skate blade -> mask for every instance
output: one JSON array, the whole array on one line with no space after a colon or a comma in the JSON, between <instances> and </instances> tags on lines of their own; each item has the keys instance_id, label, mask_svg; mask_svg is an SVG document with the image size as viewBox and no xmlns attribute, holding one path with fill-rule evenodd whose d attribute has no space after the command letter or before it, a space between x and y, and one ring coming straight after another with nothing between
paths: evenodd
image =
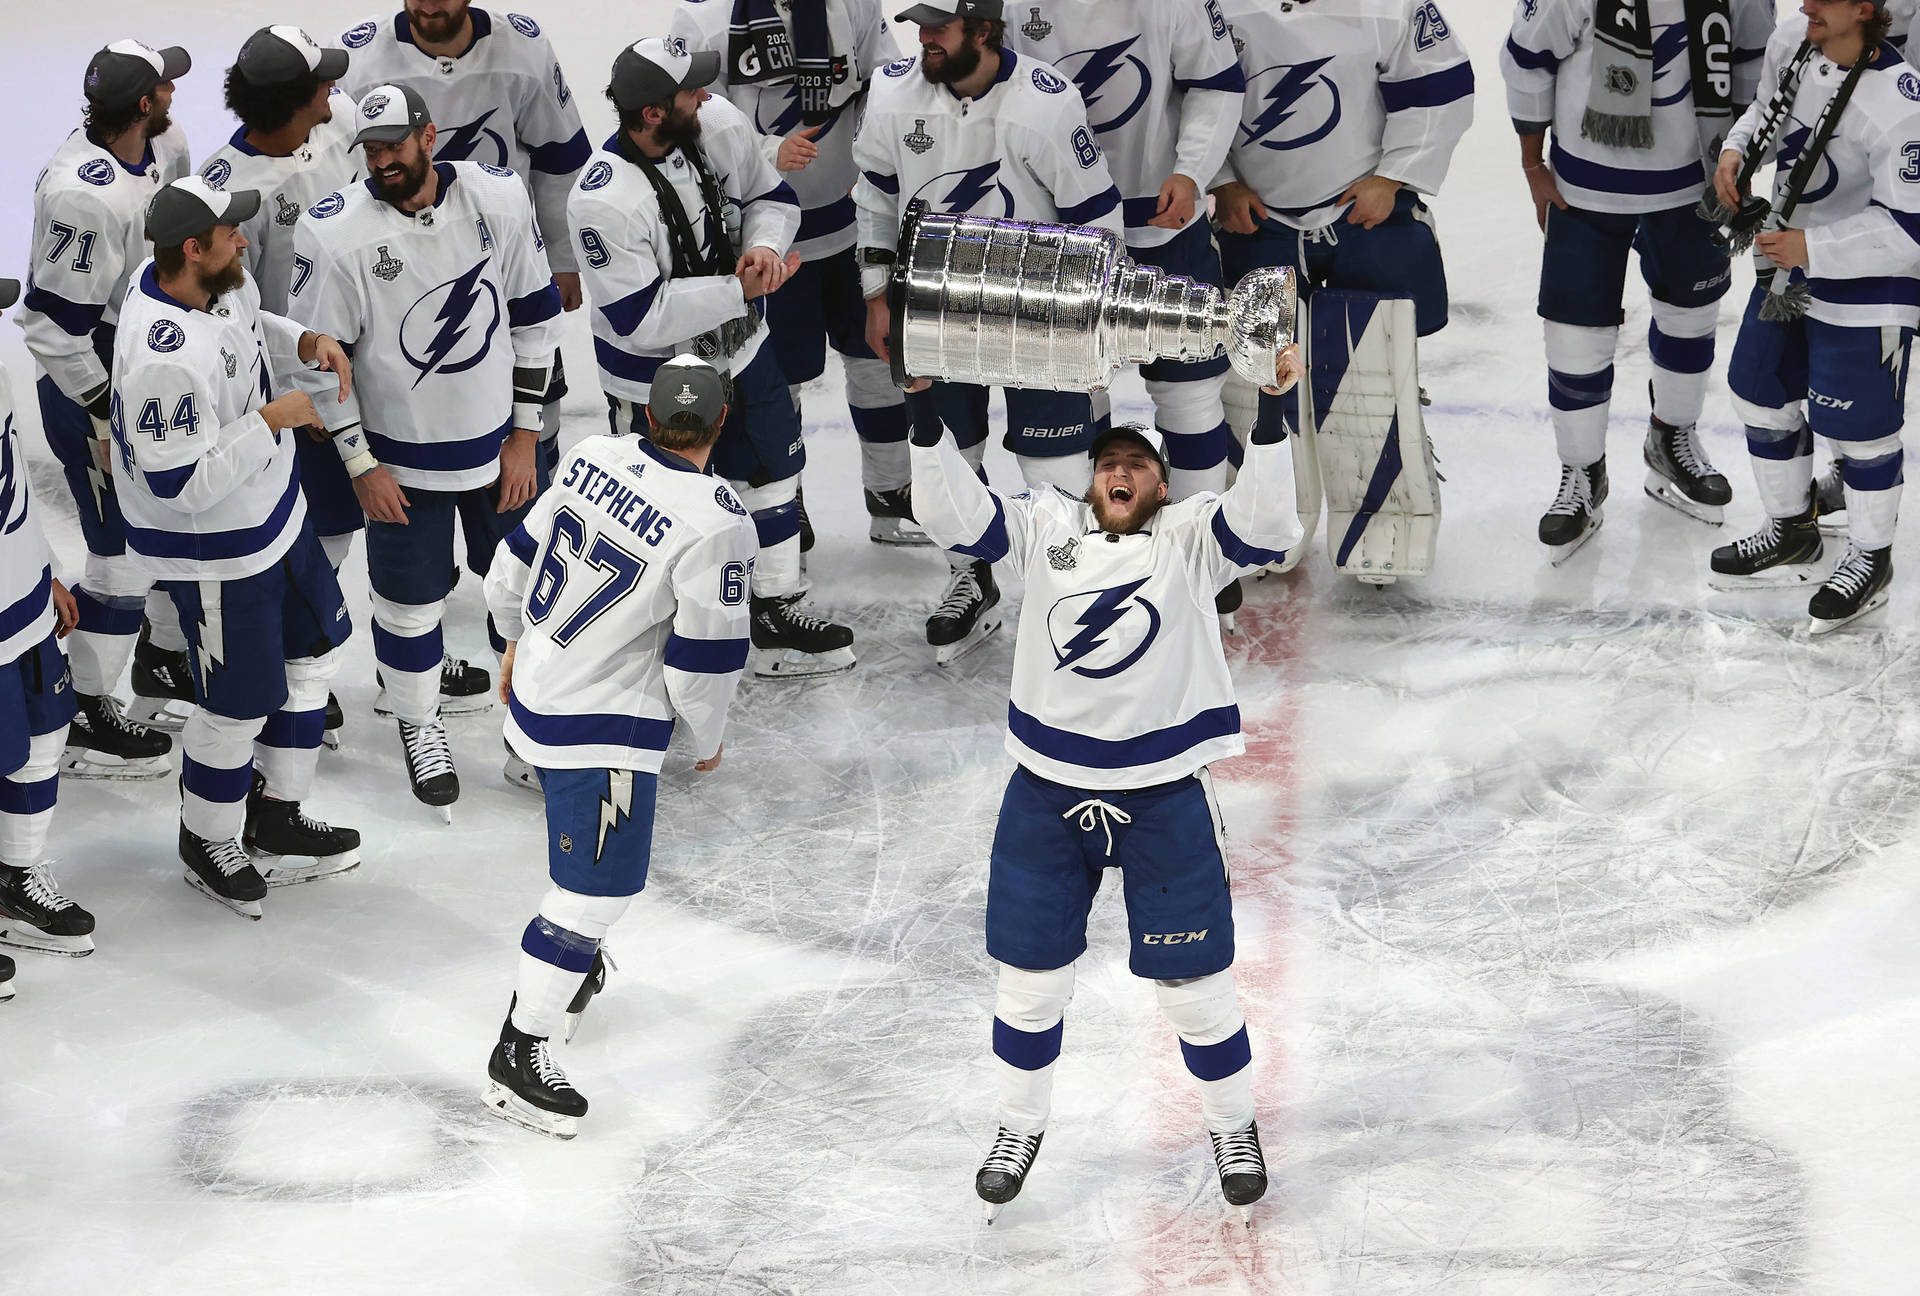
<instances>
[{"instance_id":1,"label":"skate blade","mask_svg":"<svg viewBox=\"0 0 1920 1296\"><path fill-rule=\"evenodd\" d=\"M146 698L136 696L128 710L129 719L150 728L174 734L180 731L193 710L194 704L180 699L160 698Z\"/></svg>"},{"instance_id":2,"label":"skate blade","mask_svg":"<svg viewBox=\"0 0 1920 1296\"><path fill-rule=\"evenodd\" d=\"M89 749L68 747L61 761L61 777L115 781L144 781L164 778L172 773L165 755L131 761L121 761L111 757L100 757Z\"/></svg>"},{"instance_id":3,"label":"skate blade","mask_svg":"<svg viewBox=\"0 0 1920 1296\"><path fill-rule=\"evenodd\" d=\"M1885 606L1888 600L1888 591L1884 588L1866 601L1859 610L1844 618L1829 620L1817 618L1809 618L1809 633L1816 635L1830 633L1854 622Z\"/></svg>"},{"instance_id":4,"label":"skate blade","mask_svg":"<svg viewBox=\"0 0 1920 1296\"><path fill-rule=\"evenodd\" d=\"M15 993L12 987L12 982L10 979L5 981L0 981L0 1002L5 1002L10 1000L14 997Z\"/></svg>"},{"instance_id":5,"label":"skate blade","mask_svg":"<svg viewBox=\"0 0 1920 1296\"><path fill-rule=\"evenodd\" d=\"M1842 538L1848 536L1848 514L1843 510L1836 513L1820 515L1817 519L1817 527L1822 536Z\"/></svg>"},{"instance_id":6,"label":"skate blade","mask_svg":"<svg viewBox=\"0 0 1920 1296\"><path fill-rule=\"evenodd\" d=\"M1564 545L1548 546L1551 566L1558 568L1563 565L1588 542L1597 531L1604 519L1596 509L1590 516L1586 529L1572 541Z\"/></svg>"},{"instance_id":7,"label":"skate blade","mask_svg":"<svg viewBox=\"0 0 1920 1296\"><path fill-rule=\"evenodd\" d=\"M85 957L94 952L95 946L91 936L52 936L26 924L6 925L0 922L0 946L35 953L54 956Z\"/></svg>"},{"instance_id":8,"label":"skate blade","mask_svg":"<svg viewBox=\"0 0 1920 1296\"><path fill-rule=\"evenodd\" d=\"M1786 564L1749 575L1714 572L1710 571L1706 581L1710 588L1722 592L1739 593L1759 590L1792 588L1824 579L1825 567L1818 563Z\"/></svg>"},{"instance_id":9,"label":"skate blade","mask_svg":"<svg viewBox=\"0 0 1920 1296\"><path fill-rule=\"evenodd\" d=\"M1716 527L1724 524L1724 506L1700 503L1689 498L1667 479L1650 469L1644 485L1644 492L1651 498L1694 520Z\"/></svg>"},{"instance_id":10,"label":"skate blade","mask_svg":"<svg viewBox=\"0 0 1920 1296\"><path fill-rule=\"evenodd\" d=\"M1232 636L1239 634L1235 613L1216 614L1220 631L1223 635Z\"/></svg>"},{"instance_id":11,"label":"skate blade","mask_svg":"<svg viewBox=\"0 0 1920 1296\"><path fill-rule=\"evenodd\" d=\"M1368 571L1370 572L1356 572L1348 573L1354 576L1359 583L1379 588L1394 584L1399 578L1394 575Z\"/></svg>"},{"instance_id":12,"label":"skate blade","mask_svg":"<svg viewBox=\"0 0 1920 1296\"><path fill-rule=\"evenodd\" d=\"M462 697L450 697L442 694L438 700L438 714L442 719L485 714L493 709L494 703L489 692ZM396 717L387 699L387 695L383 691L377 694L373 707L374 715L391 720Z\"/></svg>"},{"instance_id":13,"label":"skate blade","mask_svg":"<svg viewBox=\"0 0 1920 1296\"><path fill-rule=\"evenodd\" d=\"M545 1111L525 1102L504 1085L491 1080L482 1098L488 1111L513 1124L545 1136L559 1140L570 1140L578 1134L578 1118Z\"/></svg>"},{"instance_id":14,"label":"skate blade","mask_svg":"<svg viewBox=\"0 0 1920 1296\"><path fill-rule=\"evenodd\" d=\"M756 677L766 679L792 679L825 677L851 671L857 663L852 648L843 648L820 654L808 654L795 650L753 649L753 672Z\"/></svg>"},{"instance_id":15,"label":"skate blade","mask_svg":"<svg viewBox=\"0 0 1920 1296\"><path fill-rule=\"evenodd\" d=\"M271 888L303 884L350 872L359 867L361 860L357 850L336 856L322 857L305 866L287 865L281 862L284 857L256 854L254 858L266 884Z\"/></svg>"},{"instance_id":16,"label":"skate blade","mask_svg":"<svg viewBox=\"0 0 1920 1296\"><path fill-rule=\"evenodd\" d=\"M338 730L323 730L322 744L327 750L336 751L340 749L341 743Z\"/></svg>"},{"instance_id":17,"label":"skate blade","mask_svg":"<svg viewBox=\"0 0 1920 1296\"><path fill-rule=\"evenodd\" d=\"M949 666L981 646L1001 627L1003 617L990 613L982 616L973 629L961 641L936 647L936 663L942 667Z\"/></svg>"},{"instance_id":18,"label":"skate blade","mask_svg":"<svg viewBox=\"0 0 1920 1296\"><path fill-rule=\"evenodd\" d=\"M876 544L910 547L916 546L925 547L934 544L930 536L909 524L893 519L873 519L870 525L870 540Z\"/></svg>"},{"instance_id":19,"label":"skate blade","mask_svg":"<svg viewBox=\"0 0 1920 1296\"><path fill-rule=\"evenodd\" d=\"M991 1227L994 1222L1006 1203L983 1202L985 1223Z\"/></svg>"},{"instance_id":20,"label":"skate blade","mask_svg":"<svg viewBox=\"0 0 1920 1296\"><path fill-rule=\"evenodd\" d=\"M241 916L259 922L263 916L260 901L239 901L220 895L199 878L198 875L189 870L183 877L189 886L224 907Z\"/></svg>"}]
</instances>

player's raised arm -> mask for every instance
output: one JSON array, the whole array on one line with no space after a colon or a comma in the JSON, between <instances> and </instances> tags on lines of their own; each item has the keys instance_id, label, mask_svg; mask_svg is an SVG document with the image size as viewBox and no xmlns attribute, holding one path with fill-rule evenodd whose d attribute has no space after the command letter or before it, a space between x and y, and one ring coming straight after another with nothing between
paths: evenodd
<instances>
[{"instance_id":1,"label":"player's raised arm","mask_svg":"<svg viewBox=\"0 0 1920 1296\"><path fill-rule=\"evenodd\" d=\"M1023 566L1030 541L1033 500L1028 493L1009 498L991 489L963 456L951 437L934 424L931 438L916 421L911 452L913 476L912 493L916 519L939 546L988 563L1010 560L1016 568ZM1053 491L1054 487L1041 485L1040 490Z\"/></svg>"}]
</instances>

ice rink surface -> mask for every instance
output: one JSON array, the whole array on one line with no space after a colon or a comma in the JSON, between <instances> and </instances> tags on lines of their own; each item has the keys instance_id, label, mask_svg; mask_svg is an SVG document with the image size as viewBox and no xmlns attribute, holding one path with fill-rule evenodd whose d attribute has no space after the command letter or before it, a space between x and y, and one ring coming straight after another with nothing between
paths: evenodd
<instances>
[{"instance_id":1,"label":"ice rink surface","mask_svg":"<svg viewBox=\"0 0 1920 1296\"><path fill-rule=\"evenodd\" d=\"M1335 576L1319 547L1299 574L1254 585L1231 643L1250 751L1215 768L1231 835L1241 959L1273 1185L1249 1232L1227 1216L1174 1038L1126 966L1119 900L1103 893L1068 1024L1053 1127L1023 1196L985 1229L970 1180L995 1126L987 1048L993 979L980 937L987 849L1002 784L1009 634L942 673L921 640L942 562L866 542L852 436L834 373L807 394L815 602L856 626L859 669L816 686L746 685L719 772L697 777L680 749L663 773L653 882L609 939L620 970L560 1059L594 1107L575 1143L552 1143L487 1117L476 1098L511 985L518 934L545 888L540 802L501 783L498 714L451 722L465 790L450 829L409 798L392 723L373 717L370 642L357 636L337 686L349 716L344 750L324 756L312 810L365 833L364 866L346 878L272 893L263 923L246 924L181 885L172 784L64 785L51 848L64 888L99 915L98 953L82 961L19 955L18 997L0 1009L0 1293L859 1293L1146 1292L1643 1296L1740 1292L1891 1296L1918 1290L1919 907L1912 828L1920 806L1920 681L1911 579L1898 575L1890 609L1847 631L1810 641L1803 594L1708 595L1706 553L1758 520L1741 442L1716 380L1706 444L1737 490L1724 532L1692 523L1637 493L1645 379L1645 296L1632 289L1614 413L1614 490L1602 532L1562 569L1549 567L1532 531L1556 484L1533 295L1539 248L1498 81L1507 10L1490 0L1445 5L1477 68L1477 119L1434 206L1451 274L1452 326L1424 348L1431 430L1448 482L1438 571L1380 592ZM188 46L198 62L175 101L199 160L228 134L218 83L246 31L284 19L331 37L363 13L333 0L291 5L107 1L15 6L0 175L0 273L24 276L33 176L76 118L88 54L117 35ZM598 88L617 44L664 29L663 0L625 7L568 1L540 6L598 141L609 129ZM76 523L39 438L29 365L11 321L0 340L34 452L38 500L69 578L82 555ZM602 428L584 315L569 334L569 438ZM477 581L455 591L449 643L485 658ZM356 553L347 589L365 630L365 567ZM1117 387L1123 414L1145 409L1137 379ZM1746 277L1723 310L1723 363Z\"/></svg>"}]
</instances>

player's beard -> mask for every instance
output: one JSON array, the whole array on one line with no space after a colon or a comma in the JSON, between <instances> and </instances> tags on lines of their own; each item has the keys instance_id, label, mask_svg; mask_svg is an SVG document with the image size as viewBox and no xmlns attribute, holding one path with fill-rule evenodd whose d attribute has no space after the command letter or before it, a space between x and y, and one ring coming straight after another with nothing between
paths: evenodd
<instances>
[{"instance_id":1,"label":"player's beard","mask_svg":"<svg viewBox=\"0 0 1920 1296\"><path fill-rule=\"evenodd\" d=\"M656 129L656 137L661 145L669 149L690 149L699 142L703 128L696 110L681 115L676 108Z\"/></svg>"},{"instance_id":2,"label":"player's beard","mask_svg":"<svg viewBox=\"0 0 1920 1296\"><path fill-rule=\"evenodd\" d=\"M1095 521L1103 531L1118 534L1127 534L1144 528L1164 502L1156 497L1158 493L1139 493L1123 505L1111 500L1096 487L1090 487L1086 499L1094 514Z\"/></svg>"},{"instance_id":3,"label":"player's beard","mask_svg":"<svg viewBox=\"0 0 1920 1296\"><path fill-rule=\"evenodd\" d=\"M409 27L416 35L431 44L439 44L451 40L460 30L466 18L467 7L463 5L449 12L433 14L427 13L416 14L409 12Z\"/></svg>"},{"instance_id":4,"label":"player's beard","mask_svg":"<svg viewBox=\"0 0 1920 1296\"><path fill-rule=\"evenodd\" d=\"M240 288L245 280L245 271L242 258L236 253L232 260L221 270L200 274L200 287L211 297L218 297Z\"/></svg>"},{"instance_id":5,"label":"player's beard","mask_svg":"<svg viewBox=\"0 0 1920 1296\"><path fill-rule=\"evenodd\" d=\"M382 200L395 205L403 204L416 196L425 185L431 162L423 148L415 163L404 168L403 173L398 180L390 182L377 173L372 178L377 194Z\"/></svg>"},{"instance_id":6,"label":"player's beard","mask_svg":"<svg viewBox=\"0 0 1920 1296\"><path fill-rule=\"evenodd\" d=\"M965 79L977 70L981 61L981 50L970 40L966 40L956 54L941 50L937 64L929 61L929 57L924 48L920 64L922 73L926 80L935 84L950 85Z\"/></svg>"},{"instance_id":7,"label":"player's beard","mask_svg":"<svg viewBox=\"0 0 1920 1296\"><path fill-rule=\"evenodd\" d=\"M168 111L163 110L147 118L144 126L145 138L150 139L157 137L170 129L173 123Z\"/></svg>"}]
</instances>

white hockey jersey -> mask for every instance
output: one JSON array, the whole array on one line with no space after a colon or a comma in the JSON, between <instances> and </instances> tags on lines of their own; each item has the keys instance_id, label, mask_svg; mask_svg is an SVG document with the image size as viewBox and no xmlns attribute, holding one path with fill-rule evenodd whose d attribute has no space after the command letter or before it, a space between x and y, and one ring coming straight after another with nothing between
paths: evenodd
<instances>
[{"instance_id":1,"label":"white hockey jersey","mask_svg":"<svg viewBox=\"0 0 1920 1296\"><path fill-rule=\"evenodd\" d=\"M184 132L177 123L151 141L143 164L131 168L80 128L72 132L36 181L28 280L18 317L28 349L62 392L75 401L106 387L115 325L132 269L151 253L144 231L145 206L160 187L191 172Z\"/></svg>"},{"instance_id":2,"label":"white hockey jersey","mask_svg":"<svg viewBox=\"0 0 1920 1296\"><path fill-rule=\"evenodd\" d=\"M513 751L537 767L659 770L677 718L699 760L719 752L727 710L749 652L749 588L757 540L748 514L727 485L640 437L602 435L581 441L524 520L497 549L484 590L499 633L517 643L505 731Z\"/></svg>"},{"instance_id":3,"label":"white hockey jersey","mask_svg":"<svg viewBox=\"0 0 1920 1296\"><path fill-rule=\"evenodd\" d=\"M515 419L514 369L549 370L559 338L560 304L524 186L510 171L474 162L438 162L439 191L434 204L410 214L375 196L369 181L326 196L302 215L295 227L296 252L288 306L295 319L354 348L354 394L346 404L315 400L331 431L363 423L370 450L402 485L454 492L487 485L498 476L498 455Z\"/></svg>"},{"instance_id":4,"label":"white hockey jersey","mask_svg":"<svg viewBox=\"0 0 1920 1296\"><path fill-rule=\"evenodd\" d=\"M1303 537L1295 506L1291 448L1286 441L1250 444L1235 484L1222 495L1202 492L1160 509L1146 530L1118 537L1100 530L1087 503L1051 485L1006 498L984 485L947 435L936 445L911 447L915 516L939 545L977 558L1010 563L1024 583L1009 710L1007 751L1031 773L1072 787L1099 790L1140 788L1174 780L1244 750L1233 689L1221 645L1214 597L1231 580L1277 558Z\"/></svg>"},{"instance_id":5,"label":"white hockey jersey","mask_svg":"<svg viewBox=\"0 0 1920 1296\"><path fill-rule=\"evenodd\" d=\"M1473 118L1474 78L1465 48L1434 0L1314 0L1309 4L1275 5L1262 0L1222 0L1247 82L1240 125L1222 182L1236 178L1254 191L1274 218L1302 231L1324 228L1343 213L1335 201L1355 180L1378 174L1427 196L1438 192L1455 149Z\"/></svg>"},{"instance_id":6,"label":"white hockey jersey","mask_svg":"<svg viewBox=\"0 0 1920 1296\"><path fill-rule=\"evenodd\" d=\"M1148 225L1157 212L1159 188L1172 173L1185 174L1204 192L1222 166L1239 121L1245 84L1219 0L1032 0L1008 6L1007 45L1070 76L1081 93L1088 119L1119 191L1128 244L1151 248L1166 243L1180 232ZM1196 205L1194 220L1205 219L1204 200Z\"/></svg>"},{"instance_id":7,"label":"white hockey jersey","mask_svg":"<svg viewBox=\"0 0 1920 1296\"><path fill-rule=\"evenodd\" d=\"M947 86L928 82L919 70L917 56L891 62L874 80L853 153L862 174L853 191L859 214L859 246L893 251L906 205L918 197L933 211L1107 228L1124 236L1118 193L1087 118L1079 92L1064 75L1043 62L1002 50L997 78L976 100L961 99ZM862 278L871 280L877 267L865 267Z\"/></svg>"},{"instance_id":8,"label":"white hockey jersey","mask_svg":"<svg viewBox=\"0 0 1920 1296\"><path fill-rule=\"evenodd\" d=\"M1600 144L1583 136L1581 125L1588 103L1595 52L1593 0L1519 0L1508 40L1500 58L1510 116L1519 132L1532 135L1551 125L1551 165L1563 197L1575 208L1612 213L1644 213L1692 205L1701 198L1707 180L1693 106L1691 64L1684 0L1646 0L1653 36L1652 149L1636 149ZM1732 27L1732 100L1737 113L1754 99L1761 57L1774 24L1772 0L1730 0Z\"/></svg>"},{"instance_id":9,"label":"white hockey jersey","mask_svg":"<svg viewBox=\"0 0 1920 1296\"><path fill-rule=\"evenodd\" d=\"M15 420L11 381L4 367L0 365L0 664L11 663L44 640L54 627L55 615L51 597L51 555L38 517L34 512L29 468Z\"/></svg>"},{"instance_id":10,"label":"white hockey jersey","mask_svg":"<svg viewBox=\"0 0 1920 1296\"><path fill-rule=\"evenodd\" d=\"M294 257L294 229L300 214L329 194L345 188L361 177L361 156L351 149L357 103L336 88L329 102L334 118L313 128L306 143L290 155L276 156L263 153L247 143L244 125L202 165L200 175L214 188L259 191L261 207L241 228L249 243L242 255L249 275L255 280L263 310L286 315Z\"/></svg>"},{"instance_id":11,"label":"white hockey jersey","mask_svg":"<svg viewBox=\"0 0 1920 1296\"><path fill-rule=\"evenodd\" d=\"M1796 280L1807 279L1812 295L1811 318L1842 326L1920 326L1920 183L1920 74L1889 44L1883 43L1846 104L1824 158L1818 163L1787 225L1805 231L1809 267L1791 272ZM1775 139L1775 205L1782 203L1793 166L1811 136L1813 124L1843 79L1846 71L1816 53L1800 82L1789 119ZM1768 42L1759 80L1761 101L1769 98L1805 36L1806 18L1797 15L1780 24ZM1726 148L1743 150L1758 126L1765 102L1755 102L1729 133ZM1766 264L1755 248L1755 266Z\"/></svg>"},{"instance_id":12,"label":"white hockey jersey","mask_svg":"<svg viewBox=\"0 0 1920 1296\"><path fill-rule=\"evenodd\" d=\"M130 550L157 580L230 580L268 569L292 545L307 514L295 467L295 431L273 432L257 411L268 402L272 373L303 369L297 353L303 327L284 317L262 311L252 279L200 310L187 307L161 290L151 260L140 265L122 308L114 360L112 431L116 449L116 488Z\"/></svg>"},{"instance_id":13,"label":"white hockey jersey","mask_svg":"<svg viewBox=\"0 0 1920 1296\"><path fill-rule=\"evenodd\" d=\"M1913 49L1909 39L1916 12L1920 7L1920 0L1887 0L1887 6L1892 22L1887 41L1903 51L1910 61L1920 57L1920 50Z\"/></svg>"},{"instance_id":14,"label":"white hockey jersey","mask_svg":"<svg viewBox=\"0 0 1920 1296\"><path fill-rule=\"evenodd\" d=\"M730 264L716 274L673 280L670 241L655 190L618 134L599 149L577 183L569 205L569 223L592 308L591 325L602 388L609 395L644 403L659 363L675 354L696 351L695 339L750 310L763 314L764 298L748 303ZM712 95L699 107L700 147L726 200L723 220L738 251L763 245L784 258L803 217L795 194L765 155L747 118L729 101ZM706 255L713 245L716 215L707 209L692 167L677 149L657 164L669 180ZM756 356L768 333L762 325L733 356L701 355L726 373L741 370Z\"/></svg>"},{"instance_id":15,"label":"white hockey jersey","mask_svg":"<svg viewBox=\"0 0 1920 1296\"><path fill-rule=\"evenodd\" d=\"M567 193L591 152L574 97L546 36L530 17L471 7L473 42L457 59L428 55L414 42L406 12L366 20L343 32L339 42L352 53L344 88L357 100L379 84L401 84L421 95L438 130L434 156L440 161L471 161L511 169L528 184L544 237L552 244L552 269L565 272L577 271L563 237Z\"/></svg>"},{"instance_id":16,"label":"white hockey jersey","mask_svg":"<svg viewBox=\"0 0 1920 1296\"><path fill-rule=\"evenodd\" d=\"M835 254L855 244L854 207L851 192L857 174L852 153L861 100L854 99L832 115L812 138L820 153L805 169L779 173L796 194L801 210L800 224L792 248L809 261ZM708 88L737 106L757 131L765 157L773 163L781 141L802 127L799 100L792 80L734 85L728 77L729 31L732 7L728 0L683 0L674 12L669 32L685 41L690 50L713 50L721 55L720 77ZM899 57L899 48L890 33L879 0L846 0L847 17L855 38L848 74L858 81L869 81L879 68ZM778 9L791 38L791 13L783 6Z\"/></svg>"}]
</instances>

